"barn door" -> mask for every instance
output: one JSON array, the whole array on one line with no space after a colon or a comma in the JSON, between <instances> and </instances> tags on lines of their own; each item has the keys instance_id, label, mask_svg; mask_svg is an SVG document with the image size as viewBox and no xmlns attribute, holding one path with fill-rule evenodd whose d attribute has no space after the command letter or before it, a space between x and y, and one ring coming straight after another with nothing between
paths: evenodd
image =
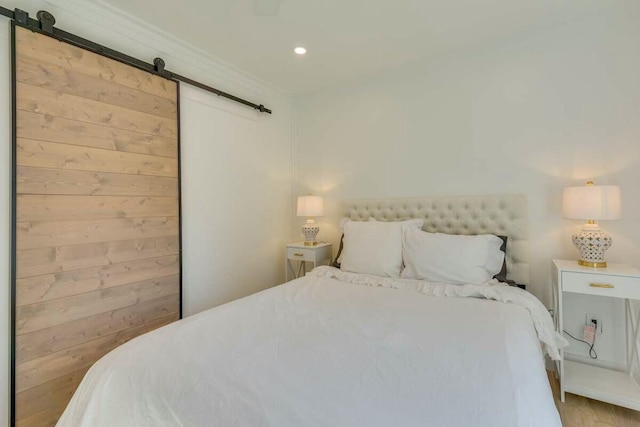
<instances>
[{"instance_id":1,"label":"barn door","mask_svg":"<svg viewBox=\"0 0 640 427\"><path fill-rule=\"evenodd\" d=\"M95 361L114 348L139 335L180 318L180 255L178 105L177 83L18 26L14 26L15 141L13 323L13 419L17 426L54 426L85 373Z\"/></svg>"}]
</instances>

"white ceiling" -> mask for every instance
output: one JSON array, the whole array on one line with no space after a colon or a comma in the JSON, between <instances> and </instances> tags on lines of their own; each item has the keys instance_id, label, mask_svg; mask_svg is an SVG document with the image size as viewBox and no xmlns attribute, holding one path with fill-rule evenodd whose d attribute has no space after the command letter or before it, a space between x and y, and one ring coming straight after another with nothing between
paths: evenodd
<instances>
[{"instance_id":1,"label":"white ceiling","mask_svg":"<svg viewBox=\"0 0 640 427\"><path fill-rule=\"evenodd\" d=\"M281 0L279 13L274 16L256 15L256 2L275 3L279 0L184 0L171 2L154 0L102 0L107 3L163 29L232 65L290 93L297 94L321 89L383 69L393 67L443 51L466 47L500 38L506 38L519 32L592 14L605 7L613 7L618 0ZM306 47L309 52L304 56L294 55L293 48L299 45Z\"/></svg>"}]
</instances>

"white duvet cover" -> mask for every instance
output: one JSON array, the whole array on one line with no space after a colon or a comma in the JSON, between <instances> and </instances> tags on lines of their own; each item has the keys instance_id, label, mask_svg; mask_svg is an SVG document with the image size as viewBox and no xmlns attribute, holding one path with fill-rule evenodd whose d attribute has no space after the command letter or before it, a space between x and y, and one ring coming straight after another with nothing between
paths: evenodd
<instances>
[{"instance_id":1,"label":"white duvet cover","mask_svg":"<svg viewBox=\"0 0 640 427\"><path fill-rule=\"evenodd\" d=\"M308 276L204 312L143 335L107 354L90 369L58 424L62 427L263 426L470 426L504 427L527 426L553 427L561 425L547 379L540 340L553 357L565 341L553 331L551 319L541 303L526 292L503 285L470 286L433 284L408 279L382 279L320 266Z\"/></svg>"}]
</instances>

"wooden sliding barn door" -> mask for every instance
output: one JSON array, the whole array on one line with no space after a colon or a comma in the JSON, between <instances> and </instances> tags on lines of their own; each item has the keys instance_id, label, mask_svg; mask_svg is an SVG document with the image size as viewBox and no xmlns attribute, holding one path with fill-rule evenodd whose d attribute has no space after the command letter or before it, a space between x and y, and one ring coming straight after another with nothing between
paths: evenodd
<instances>
[{"instance_id":1,"label":"wooden sliding barn door","mask_svg":"<svg viewBox=\"0 0 640 427\"><path fill-rule=\"evenodd\" d=\"M29 30L15 26L15 162L14 339L14 418L17 426L54 426L87 369L103 355L132 338L178 319L180 315L180 246L178 136L178 90L177 83Z\"/></svg>"}]
</instances>

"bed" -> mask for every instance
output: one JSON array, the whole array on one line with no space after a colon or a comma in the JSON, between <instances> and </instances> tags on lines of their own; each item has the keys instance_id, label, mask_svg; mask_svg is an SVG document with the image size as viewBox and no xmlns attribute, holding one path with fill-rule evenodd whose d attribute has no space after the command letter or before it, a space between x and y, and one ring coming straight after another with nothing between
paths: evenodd
<instances>
[{"instance_id":1,"label":"bed","mask_svg":"<svg viewBox=\"0 0 640 427\"><path fill-rule=\"evenodd\" d=\"M545 371L544 353L556 359L565 339L555 333L551 318L543 305L527 291L493 281L483 284L451 284L397 277L382 277L325 266L316 268L307 276L178 321L135 339L106 355L89 370L59 422L60 427L139 426L482 426L561 426ZM463 234L494 233L508 235L507 260L511 277L522 284L528 277L526 199L522 196L478 197L344 202L344 214L354 220L399 220L422 217L425 229Z\"/></svg>"}]
</instances>

